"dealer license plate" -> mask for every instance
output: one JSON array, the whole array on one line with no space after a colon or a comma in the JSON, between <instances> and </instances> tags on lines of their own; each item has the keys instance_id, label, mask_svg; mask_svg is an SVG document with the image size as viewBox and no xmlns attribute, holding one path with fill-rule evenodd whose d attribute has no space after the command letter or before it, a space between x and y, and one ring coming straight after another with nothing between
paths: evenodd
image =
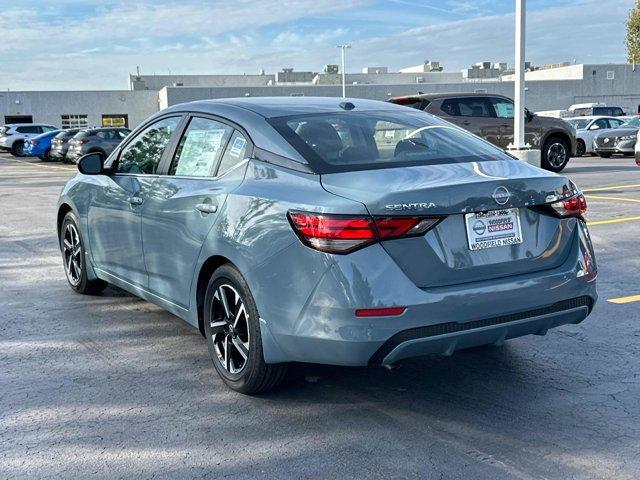
<instances>
[{"instance_id":1,"label":"dealer license plate","mask_svg":"<svg viewBox=\"0 0 640 480\"><path fill-rule=\"evenodd\" d=\"M478 250L496 247L500 247L522 243L522 238L520 221L518 208L506 209L466 214L465 217L468 245L470 250Z\"/></svg>"}]
</instances>

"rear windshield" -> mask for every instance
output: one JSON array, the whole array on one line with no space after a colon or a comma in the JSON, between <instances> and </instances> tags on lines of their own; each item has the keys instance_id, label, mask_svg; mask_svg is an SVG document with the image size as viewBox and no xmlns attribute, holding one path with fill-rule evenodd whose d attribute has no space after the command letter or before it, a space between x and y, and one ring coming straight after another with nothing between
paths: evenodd
<instances>
[{"instance_id":1,"label":"rear windshield","mask_svg":"<svg viewBox=\"0 0 640 480\"><path fill-rule=\"evenodd\" d=\"M479 161L508 160L513 159L493 145L447 122L420 111L408 109L402 112L394 111L325 113L274 118L267 120L310 164L317 173L325 173L416 165L428 165Z\"/></svg>"},{"instance_id":2,"label":"rear windshield","mask_svg":"<svg viewBox=\"0 0 640 480\"><path fill-rule=\"evenodd\" d=\"M92 131L88 131L84 130L86 131L80 131L74 135L74 138L85 138L85 137L94 135L94 132Z\"/></svg>"},{"instance_id":3,"label":"rear windshield","mask_svg":"<svg viewBox=\"0 0 640 480\"><path fill-rule=\"evenodd\" d=\"M6 133L10 128L11 127L0 127L0 135L2 135Z\"/></svg>"},{"instance_id":4,"label":"rear windshield","mask_svg":"<svg viewBox=\"0 0 640 480\"><path fill-rule=\"evenodd\" d=\"M76 130L65 130L56 134L54 138L62 139L72 137L78 133L80 131Z\"/></svg>"},{"instance_id":5,"label":"rear windshield","mask_svg":"<svg viewBox=\"0 0 640 480\"><path fill-rule=\"evenodd\" d=\"M634 118L629 120L621 125L620 128L640 128L640 117L636 117Z\"/></svg>"}]
</instances>

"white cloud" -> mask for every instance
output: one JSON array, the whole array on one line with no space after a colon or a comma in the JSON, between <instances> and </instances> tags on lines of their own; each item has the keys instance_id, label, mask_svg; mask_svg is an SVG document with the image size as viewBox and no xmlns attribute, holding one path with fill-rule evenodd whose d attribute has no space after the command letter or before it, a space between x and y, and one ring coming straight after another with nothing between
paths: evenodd
<instances>
[{"instance_id":1,"label":"white cloud","mask_svg":"<svg viewBox=\"0 0 640 480\"><path fill-rule=\"evenodd\" d=\"M126 88L128 74L141 64L143 73L165 74L169 69L174 73L255 73L261 68L273 72L285 66L318 71L325 63L339 63L339 53L334 44L350 40L353 46L348 55L349 70L357 72L364 65L387 65L394 69L431 59L440 60L448 70L461 69L476 61L484 60L513 62L513 14L479 16L463 19L456 15L445 21L435 21L427 12L422 18L430 24L383 34L375 29L366 30L361 19L372 12L366 8L355 9L366 0L296 0L274 1L243 0L211 3L205 8L192 0L175 4L159 4L152 8L147 2L126 6L115 4L87 20L77 20L64 24L34 14L32 9L10 10L0 15L2 38L0 54L0 86L15 89L67 89ZM577 59L580 63L624 62L624 19L634 0L609 0L604 9L600 0L582 0L572 4L531 11L528 18L528 59L538 64ZM336 28L313 26L314 16L328 13L336 22ZM443 9L465 9L466 0L454 0L441 3ZM10 22L23 14L30 21ZM419 0L401 0L415 3Z\"/></svg>"}]
</instances>

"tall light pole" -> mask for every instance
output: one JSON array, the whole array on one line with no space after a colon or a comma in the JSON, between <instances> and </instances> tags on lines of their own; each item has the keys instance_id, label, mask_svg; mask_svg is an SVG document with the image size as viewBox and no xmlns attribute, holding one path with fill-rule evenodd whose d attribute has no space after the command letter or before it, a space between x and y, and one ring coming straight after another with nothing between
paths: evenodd
<instances>
[{"instance_id":1,"label":"tall light pole","mask_svg":"<svg viewBox=\"0 0 640 480\"><path fill-rule=\"evenodd\" d=\"M515 0L515 67L514 104L514 137L513 148L516 150L522 150L525 145L524 103L525 89L525 37L526 15L526 0Z\"/></svg>"},{"instance_id":2,"label":"tall light pole","mask_svg":"<svg viewBox=\"0 0 640 480\"><path fill-rule=\"evenodd\" d=\"M342 98L346 98L346 89L345 66L345 50L352 47L351 46L350 44L343 44L341 45L337 45L337 47L341 49L341 60L342 82Z\"/></svg>"}]
</instances>

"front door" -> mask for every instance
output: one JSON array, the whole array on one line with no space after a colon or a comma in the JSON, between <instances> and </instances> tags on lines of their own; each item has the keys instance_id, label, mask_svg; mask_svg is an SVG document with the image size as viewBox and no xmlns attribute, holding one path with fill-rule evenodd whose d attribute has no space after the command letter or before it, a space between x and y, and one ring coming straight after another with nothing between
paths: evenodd
<instances>
[{"instance_id":1,"label":"front door","mask_svg":"<svg viewBox=\"0 0 640 480\"><path fill-rule=\"evenodd\" d=\"M173 159L167 163L165 174L155 179L152 188L152 193L148 198L143 209L142 231L145 263L149 276L149 291L185 309L189 307L191 283L202 246L214 224L219 220L228 193L240 184L244 176L243 168L237 168L244 159L248 148L246 137L229 125L213 118L194 116L178 142Z\"/></svg>"},{"instance_id":2,"label":"front door","mask_svg":"<svg viewBox=\"0 0 640 480\"><path fill-rule=\"evenodd\" d=\"M502 148L505 149L512 145L514 140L514 104L512 100L501 97L489 97L490 102L494 111L494 115L500 128L499 138L496 144ZM538 122L535 116L533 122L525 117L525 144L529 144L532 147L540 148L540 141L542 133L542 128L539 121Z\"/></svg>"},{"instance_id":3,"label":"front door","mask_svg":"<svg viewBox=\"0 0 640 480\"><path fill-rule=\"evenodd\" d=\"M123 148L112 166L115 172L105 177L91 201L88 211L88 229L93 263L96 268L136 286L146 288L148 283L142 248L141 210L149 194L149 187L153 180L167 144L180 121L181 117L169 117L158 121L144 129Z\"/></svg>"}]
</instances>

